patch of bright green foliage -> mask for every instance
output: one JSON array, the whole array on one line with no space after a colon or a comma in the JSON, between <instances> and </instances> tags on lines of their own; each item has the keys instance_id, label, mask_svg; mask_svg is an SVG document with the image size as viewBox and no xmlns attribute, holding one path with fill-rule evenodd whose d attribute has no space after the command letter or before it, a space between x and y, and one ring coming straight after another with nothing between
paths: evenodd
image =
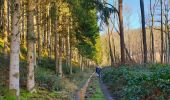
<instances>
[{"instance_id":1,"label":"patch of bright green foliage","mask_svg":"<svg viewBox=\"0 0 170 100\"><path fill-rule=\"evenodd\" d=\"M98 78L97 77L93 77L91 82L89 86L88 87L87 91L92 92L93 92L92 96L89 97L88 100L104 100L105 99L104 96L103 92L101 90Z\"/></svg>"},{"instance_id":2,"label":"patch of bright green foliage","mask_svg":"<svg viewBox=\"0 0 170 100\"><path fill-rule=\"evenodd\" d=\"M113 68L110 70L104 70L103 73L104 73L103 77L103 81L109 85L114 93L118 95L119 95L119 97L125 100L142 100L149 99L149 98L153 100L165 100L170 99L170 68L168 65L154 64L149 64L151 65L147 65L147 67L140 66L140 65L136 67L130 67L124 66L117 68Z\"/></svg>"}]
</instances>

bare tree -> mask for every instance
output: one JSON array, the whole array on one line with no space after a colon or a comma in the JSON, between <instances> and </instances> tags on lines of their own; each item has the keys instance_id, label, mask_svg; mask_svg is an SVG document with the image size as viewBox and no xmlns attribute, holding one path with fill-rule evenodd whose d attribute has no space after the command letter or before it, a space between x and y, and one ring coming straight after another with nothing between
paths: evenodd
<instances>
[{"instance_id":1,"label":"bare tree","mask_svg":"<svg viewBox=\"0 0 170 100\"><path fill-rule=\"evenodd\" d=\"M124 40L124 34L123 21L123 17L122 13L123 13L122 9L123 5L123 0L119 0L119 14L118 12L119 18L119 25L120 35L120 39L121 53L121 63L124 64L125 64L125 55L124 46L125 48L124 43L125 45Z\"/></svg>"},{"instance_id":2,"label":"bare tree","mask_svg":"<svg viewBox=\"0 0 170 100\"><path fill-rule=\"evenodd\" d=\"M143 45L143 47L144 51L143 49L144 61L143 59L144 63L147 63L147 49L146 36L145 22L145 18L144 5L144 1L142 0L140 0L141 16L142 28Z\"/></svg>"},{"instance_id":3,"label":"bare tree","mask_svg":"<svg viewBox=\"0 0 170 100\"><path fill-rule=\"evenodd\" d=\"M163 47L164 43L164 39L163 28L163 4L162 0L160 0L161 8L161 52L160 56L161 60L161 63L163 63L163 55L164 53L163 54L164 50L164 45Z\"/></svg>"}]
</instances>

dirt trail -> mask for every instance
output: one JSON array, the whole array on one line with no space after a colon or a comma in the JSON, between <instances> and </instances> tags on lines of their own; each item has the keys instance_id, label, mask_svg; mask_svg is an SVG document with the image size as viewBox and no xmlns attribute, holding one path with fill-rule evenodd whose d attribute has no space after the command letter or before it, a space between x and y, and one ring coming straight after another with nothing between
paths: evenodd
<instances>
[{"instance_id":1,"label":"dirt trail","mask_svg":"<svg viewBox=\"0 0 170 100\"><path fill-rule=\"evenodd\" d=\"M74 97L74 100L85 100L85 95L88 85L90 81L93 76L94 74L95 76L95 71L89 78L86 82L84 86L78 91L76 93ZM114 95L110 95L112 94L110 93L107 86L103 83L101 78L99 78L100 87L104 95L105 99L106 100L115 100L113 96ZM109 70L110 68L109 66L108 68L104 68L103 70ZM101 72L101 76L102 78L102 74Z\"/></svg>"},{"instance_id":2,"label":"dirt trail","mask_svg":"<svg viewBox=\"0 0 170 100\"><path fill-rule=\"evenodd\" d=\"M106 70L110 70L112 68L110 67L105 67L104 69L103 67L100 73L100 77L99 80L101 89L105 97L105 100L116 100L112 94L110 92L107 86L103 83L102 79L103 75L102 71Z\"/></svg>"},{"instance_id":3,"label":"dirt trail","mask_svg":"<svg viewBox=\"0 0 170 100\"><path fill-rule=\"evenodd\" d=\"M93 73L92 74L86 82L84 86L78 91L76 93L74 97L74 100L84 100L85 98L85 94L89 83L93 75L95 75L95 72Z\"/></svg>"},{"instance_id":4,"label":"dirt trail","mask_svg":"<svg viewBox=\"0 0 170 100\"><path fill-rule=\"evenodd\" d=\"M113 98L107 87L100 79L100 87L105 97L105 100L115 100L114 97Z\"/></svg>"}]
</instances>

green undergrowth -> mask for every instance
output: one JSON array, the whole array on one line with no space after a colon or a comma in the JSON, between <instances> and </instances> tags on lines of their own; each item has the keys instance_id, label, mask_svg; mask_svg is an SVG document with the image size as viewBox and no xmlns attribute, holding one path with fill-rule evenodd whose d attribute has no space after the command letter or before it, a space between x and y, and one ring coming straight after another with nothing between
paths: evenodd
<instances>
[{"instance_id":1,"label":"green undergrowth","mask_svg":"<svg viewBox=\"0 0 170 100\"><path fill-rule=\"evenodd\" d=\"M98 78L96 76L92 77L92 78L87 89L86 96L85 95L86 99L87 100L104 100L104 95L102 91L101 90Z\"/></svg>"},{"instance_id":2,"label":"green undergrowth","mask_svg":"<svg viewBox=\"0 0 170 100\"><path fill-rule=\"evenodd\" d=\"M145 67L139 65L134 67L130 66L132 67L123 66L118 68L113 68L110 70L104 70L102 71L103 75L103 80L108 86L109 84L110 89L119 99L126 100L169 100L170 98L170 69L169 65L153 64L149 64Z\"/></svg>"},{"instance_id":3,"label":"green undergrowth","mask_svg":"<svg viewBox=\"0 0 170 100\"><path fill-rule=\"evenodd\" d=\"M21 100L72 100L75 92L77 90L82 86L88 78L92 72L91 69L85 69L83 73L79 68L77 64L73 64L73 73L71 76L69 73L69 67L66 66L64 62L63 65L63 71L64 75L61 79L56 73L55 75L55 60L47 58L42 58L40 62L38 62L38 66L35 67L35 71L36 91L35 93L30 93L27 91L26 90L26 75L27 77L26 61L22 60L20 63L20 84L21 94L20 96ZM1 62L0 60L0 73L4 74L0 76L0 100L15 100L15 98L10 94L7 86L8 86L5 82L7 79L8 81L8 72L5 71L8 69L8 64L6 60L6 62ZM5 59L1 59L3 60L5 61Z\"/></svg>"}]
</instances>

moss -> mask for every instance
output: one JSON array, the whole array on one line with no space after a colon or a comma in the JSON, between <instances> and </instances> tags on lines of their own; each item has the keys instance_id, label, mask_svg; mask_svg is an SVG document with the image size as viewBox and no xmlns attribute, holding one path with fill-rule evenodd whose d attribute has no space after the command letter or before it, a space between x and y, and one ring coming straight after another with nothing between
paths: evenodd
<instances>
[{"instance_id":1,"label":"moss","mask_svg":"<svg viewBox=\"0 0 170 100\"><path fill-rule=\"evenodd\" d=\"M8 90L6 94L3 98L3 100L17 100L17 95L16 97L17 90L15 89L12 89Z\"/></svg>"},{"instance_id":2,"label":"moss","mask_svg":"<svg viewBox=\"0 0 170 100\"><path fill-rule=\"evenodd\" d=\"M12 75L16 78L19 78L19 72L18 72Z\"/></svg>"}]
</instances>

